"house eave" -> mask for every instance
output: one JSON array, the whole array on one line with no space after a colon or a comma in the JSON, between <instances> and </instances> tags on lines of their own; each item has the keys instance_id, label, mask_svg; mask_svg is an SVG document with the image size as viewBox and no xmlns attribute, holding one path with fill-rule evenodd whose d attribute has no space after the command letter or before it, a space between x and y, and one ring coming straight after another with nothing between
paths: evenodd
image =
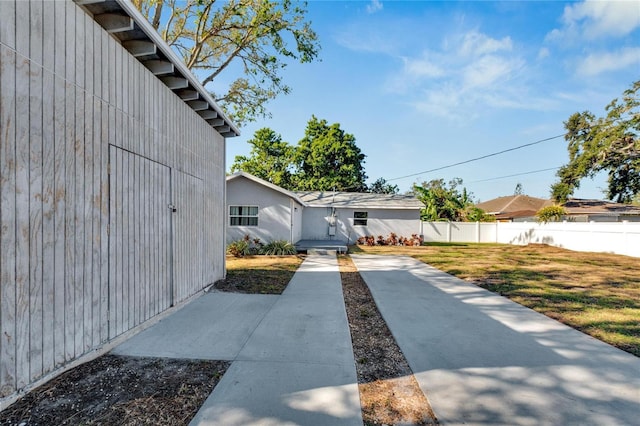
<instances>
[{"instance_id":1,"label":"house eave","mask_svg":"<svg viewBox=\"0 0 640 426\"><path fill-rule=\"evenodd\" d=\"M227 176L226 179L227 182L242 177L249 180L273 190L286 196L292 199L303 207L309 207L309 205L301 199L296 194L276 185L255 176L245 172L240 171Z\"/></svg>"},{"instance_id":2,"label":"house eave","mask_svg":"<svg viewBox=\"0 0 640 426\"><path fill-rule=\"evenodd\" d=\"M101 26L117 40L121 43L123 47L161 81L188 106L202 117L212 127L221 135L226 138L240 136L240 130L223 111L207 91L199 82L183 62L164 41L153 27L135 7L129 0L73 0L80 6Z\"/></svg>"}]
</instances>

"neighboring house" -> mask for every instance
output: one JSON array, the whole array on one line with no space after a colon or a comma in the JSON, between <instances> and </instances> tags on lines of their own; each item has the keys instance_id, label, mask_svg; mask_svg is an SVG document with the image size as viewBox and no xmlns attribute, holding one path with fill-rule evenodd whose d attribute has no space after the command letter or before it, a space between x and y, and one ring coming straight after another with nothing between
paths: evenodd
<instances>
[{"instance_id":1,"label":"neighboring house","mask_svg":"<svg viewBox=\"0 0 640 426\"><path fill-rule=\"evenodd\" d=\"M563 205L568 214L563 218L568 221L579 222L588 222L592 221L605 222L640 221L640 207L631 205L616 203L609 201L582 199L573 198L568 201ZM542 208L554 204L552 200L548 200L522 195L500 197L476 205L489 214L494 215L497 221L511 222L536 221L536 212Z\"/></svg>"},{"instance_id":2,"label":"neighboring house","mask_svg":"<svg viewBox=\"0 0 640 426\"><path fill-rule=\"evenodd\" d=\"M246 235L266 242L281 239L295 243L301 240L338 241L349 244L354 242L358 237L368 235L387 236L392 232L405 237L421 233L420 211L423 207L422 203L413 196L380 194L324 191L289 191L247 173L239 172L227 177L227 243L242 238Z\"/></svg>"},{"instance_id":3,"label":"neighboring house","mask_svg":"<svg viewBox=\"0 0 640 426\"><path fill-rule=\"evenodd\" d=\"M105 352L122 336L224 276L225 184L225 138L237 135L238 131L181 61L129 1L116 0L38 1L6 0L0 1L0 206L0 410L31 387L81 361Z\"/></svg>"},{"instance_id":4,"label":"neighboring house","mask_svg":"<svg viewBox=\"0 0 640 426\"><path fill-rule=\"evenodd\" d=\"M588 222L592 221L599 222L620 222L625 221L636 222L640 222L640 207L636 206L600 200L580 199L571 199L564 204L564 207L567 212L566 220L578 222Z\"/></svg>"},{"instance_id":5,"label":"neighboring house","mask_svg":"<svg viewBox=\"0 0 640 426\"><path fill-rule=\"evenodd\" d=\"M487 201L479 203L475 206L485 211L488 214L495 216L496 220L501 222L526 221L535 220L537 212L542 208L554 204L550 200L527 196L528 195L513 195L500 197Z\"/></svg>"}]
</instances>

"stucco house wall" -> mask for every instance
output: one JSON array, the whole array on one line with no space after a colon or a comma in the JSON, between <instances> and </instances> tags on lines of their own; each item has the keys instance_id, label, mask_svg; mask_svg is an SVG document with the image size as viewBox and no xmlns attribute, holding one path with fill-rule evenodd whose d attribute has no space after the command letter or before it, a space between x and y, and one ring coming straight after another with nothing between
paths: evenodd
<instances>
[{"instance_id":1,"label":"stucco house wall","mask_svg":"<svg viewBox=\"0 0 640 426\"><path fill-rule=\"evenodd\" d=\"M327 207L308 207L303 210L302 217L302 228L301 239L306 240L319 240L338 239L338 236L332 237L329 236L329 226L333 208Z\"/></svg>"},{"instance_id":2,"label":"stucco house wall","mask_svg":"<svg viewBox=\"0 0 640 426\"><path fill-rule=\"evenodd\" d=\"M303 213L303 225L302 240L314 240L337 239L351 244L355 242L358 237L371 235L376 236L382 235L386 237L392 232L400 236L409 237L413 234L421 234L420 209L385 209L363 208L335 208L335 218L336 234L333 238L328 235L333 209L325 207L306 207ZM354 225L354 212L367 212L367 225Z\"/></svg>"},{"instance_id":3,"label":"stucco house wall","mask_svg":"<svg viewBox=\"0 0 640 426\"><path fill-rule=\"evenodd\" d=\"M298 241L301 234L301 222L303 206L285 193L275 190L256 181L243 176L235 176L227 180L226 238L227 244L248 235L252 238L258 238L265 243L277 240L283 240L294 242ZM258 206L258 226L232 226L230 220L230 206Z\"/></svg>"}]
</instances>

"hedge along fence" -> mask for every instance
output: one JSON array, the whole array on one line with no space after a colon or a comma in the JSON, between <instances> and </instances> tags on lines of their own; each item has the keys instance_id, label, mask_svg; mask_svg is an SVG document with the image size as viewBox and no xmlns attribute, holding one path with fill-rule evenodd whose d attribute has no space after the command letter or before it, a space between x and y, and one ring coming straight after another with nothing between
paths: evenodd
<instances>
[{"instance_id":1,"label":"hedge along fence","mask_svg":"<svg viewBox=\"0 0 640 426\"><path fill-rule=\"evenodd\" d=\"M531 222L495 222L491 223L471 222L423 222L423 233L425 242L496 243L523 245L534 243L546 244L577 251L605 252L636 257L640 257L640 222L597 222L581 223L564 221L542 224Z\"/></svg>"}]
</instances>

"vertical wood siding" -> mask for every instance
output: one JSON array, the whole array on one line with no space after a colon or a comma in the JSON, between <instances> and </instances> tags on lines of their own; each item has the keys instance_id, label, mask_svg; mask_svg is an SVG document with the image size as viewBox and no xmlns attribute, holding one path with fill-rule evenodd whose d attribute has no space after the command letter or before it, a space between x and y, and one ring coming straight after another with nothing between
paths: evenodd
<instances>
[{"instance_id":1,"label":"vertical wood siding","mask_svg":"<svg viewBox=\"0 0 640 426\"><path fill-rule=\"evenodd\" d=\"M168 207L170 203L170 171L168 167L111 145L109 154L111 167L110 178L110 222L109 255L111 270L109 282L110 293L108 310L110 314L110 339L138 325L166 309L170 306L170 291L171 285L170 274L165 271L171 263L171 252L170 248L171 234L170 220L171 212Z\"/></svg>"},{"instance_id":2,"label":"vertical wood siding","mask_svg":"<svg viewBox=\"0 0 640 426\"><path fill-rule=\"evenodd\" d=\"M199 234L199 230L203 228L204 220L203 185L202 179L177 171L172 176L172 188L175 194L173 201L177 211L173 213L174 277L173 299L175 303L179 302L198 291L203 281L203 241Z\"/></svg>"},{"instance_id":3,"label":"vertical wood siding","mask_svg":"<svg viewBox=\"0 0 640 426\"><path fill-rule=\"evenodd\" d=\"M1 0L0 13L0 401L113 338L153 317L173 303L182 301L224 275L224 139L71 1ZM173 215L166 206L176 204L177 211Z\"/></svg>"}]
</instances>

